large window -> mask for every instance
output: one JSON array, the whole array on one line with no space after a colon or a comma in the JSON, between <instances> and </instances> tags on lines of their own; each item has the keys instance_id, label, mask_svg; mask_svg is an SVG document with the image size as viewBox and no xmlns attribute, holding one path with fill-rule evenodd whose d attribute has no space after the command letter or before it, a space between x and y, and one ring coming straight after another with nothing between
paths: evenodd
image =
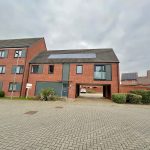
<instances>
[{"instance_id":1,"label":"large window","mask_svg":"<svg viewBox=\"0 0 150 150\"><path fill-rule=\"evenodd\" d=\"M42 66L40 65L32 65L31 69L31 73L36 73L34 74L38 73L36 74L41 73L42 73L43 69L42 71Z\"/></svg>"},{"instance_id":2,"label":"large window","mask_svg":"<svg viewBox=\"0 0 150 150\"><path fill-rule=\"evenodd\" d=\"M20 65L18 66L13 66L12 69L12 73L15 74L15 73L18 74L22 74L24 70L24 66Z\"/></svg>"},{"instance_id":3,"label":"large window","mask_svg":"<svg viewBox=\"0 0 150 150\"><path fill-rule=\"evenodd\" d=\"M49 65L49 71L48 72L49 74L53 74L54 72L54 65Z\"/></svg>"},{"instance_id":4,"label":"large window","mask_svg":"<svg viewBox=\"0 0 150 150\"><path fill-rule=\"evenodd\" d=\"M5 66L0 66L0 74L4 74L5 72Z\"/></svg>"},{"instance_id":5,"label":"large window","mask_svg":"<svg viewBox=\"0 0 150 150\"><path fill-rule=\"evenodd\" d=\"M16 83L11 82L10 84L9 82L9 91L19 92L21 89L21 83L15 82Z\"/></svg>"},{"instance_id":6,"label":"large window","mask_svg":"<svg viewBox=\"0 0 150 150\"><path fill-rule=\"evenodd\" d=\"M76 73L78 74L82 74L83 72L83 66L81 65L77 65L76 68Z\"/></svg>"},{"instance_id":7,"label":"large window","mask_svg":"<svg viewBox=\"0 0 150 150\"><path fill-rule=\"evenodd\" d=\"M8 51L6 50L0 50L0 58L4 58L7 57Z\"/></svg>"},{"instance_id":8,"label":"large window","mask_svg":"<svg viewBox=\"0 0 150 150\"><path fill-rule=\"evenodd\" d=\"M26 50L16 50L15 53L14 57L16 58L21 57L26 57Z\"/></svg>"},{"instance_id":9,"label":"large window","mask_svg":"<svg viewBox=\"0 0 150 150\"><path fill-rule=\"evenodd\" d=\"M94 74L94 79L101 80L105 80L106 78L106 72L105 65L95 65Z\"/></svg>"}]
</instances>

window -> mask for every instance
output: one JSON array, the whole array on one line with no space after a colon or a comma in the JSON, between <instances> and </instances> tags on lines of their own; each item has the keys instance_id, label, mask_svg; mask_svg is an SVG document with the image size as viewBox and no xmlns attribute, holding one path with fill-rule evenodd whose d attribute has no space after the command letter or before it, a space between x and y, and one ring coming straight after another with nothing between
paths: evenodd
<instances>
[{"instance_id":1,"label":"window","mask_svg":"<svg viewBox=\"0 0 150 150\"><path fill-rule=\"evenodd\" d=\"M8 51L6 50L0 50L0 58L4 58L7 57Z\"/></svg>"},{"instance_id":2,"label":"window","mask_svg":"<svg viewBox=\"0 0 150 150\"><path fill-rule=\"evenodd\" d=\"M49 65L49 74L53 74L54 72L54 65Z\"/></svg>"},{"instance_id":3,"label":"window","mask_svg":"<svg viewBox=\"0 0 150 150\"><path fill-rule=\"evenodd\" d=\"M82 74L83 72L83 66L81 65L77 65L76 68L76 73L78 74Z\"/></svg>"},{"instance_id":4,"label":"window","mask_svg":"<svg viewBox=\"0 0 150 150\"><path fill-rule=\"evenodd\" d=\"M15 73L18 74L22 74L24 70L24 66L20 65L21 66L13 66L12 69L12 73L15 74Z\"/></svg>"},{"instance_id":5,"label":"window","mask_svg":"<svg viewBox=\"0 0 150 150\"><path fill-rule=\"evenodd\" d=\"M31 73L42 73L43 69L42 71L42 66L40 65L32 65L31 69Z\"/></svg>"},{"instance_id":6,"label":"window","mask_svg":"<svg viewBox=\"0 0 150 150\"><path fill-rule=\"evenodd\" d=\"M4 74L5 72L5 66L0 66L0 74Z\"/></svg>"},{"instance_id":7,"label":"window","mask_svg":"<svg viewBox=\"0 0 150 150\"><path fill-rule=\"evenodd\" d=\"M12 83L13 82L9 83L9 91L18 91L18 93L21 89L21 83L16 83L18 82Z\"/></svg>"},{"instance_id":8,"label":"window","mask_svg":"<svg viewBox=\"0 0 150 150\"><path fill-rule=\"evenodd\" d=\"M14 57L16 58L21 57L25 57L26 55L26 50L16 50L15 52L15 56Z\"/></svg>"},{"instance_id":9,"label":"window","mask_svg":"<svg viewBox=\"0 0 150 150\"><path fill-rule=\"evenodd\" d=\"M106 76L105 65L95 65L94 72L94 79L103 80L107 79L106 78Z\"/></svg>"}]
</instances>

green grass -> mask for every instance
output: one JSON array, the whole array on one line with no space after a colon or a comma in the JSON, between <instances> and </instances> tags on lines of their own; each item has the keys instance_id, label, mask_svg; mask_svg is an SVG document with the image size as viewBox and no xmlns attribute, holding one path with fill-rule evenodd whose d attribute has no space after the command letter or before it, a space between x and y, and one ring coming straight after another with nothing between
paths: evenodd
<instances>
[{"instance_id":1,"label":"green grass","mask_svg":"<svg viewBox=\"0 0 150 150\"><path fill-rule=\"evenodd\" d=\"M39 99L35 99L34 97L27 97L29 98L23 97L13 97L12 100L37 100ZM11 97L0 97L0 99L4 99L11 100Z\"/></svg>"}]
</instances>

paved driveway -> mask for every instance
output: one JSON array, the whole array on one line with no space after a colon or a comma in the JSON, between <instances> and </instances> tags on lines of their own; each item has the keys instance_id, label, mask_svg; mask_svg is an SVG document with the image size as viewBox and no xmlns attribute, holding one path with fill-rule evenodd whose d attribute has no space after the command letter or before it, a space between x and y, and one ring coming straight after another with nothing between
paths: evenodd
<instances>
[{"instance_id":1,"label":"paved driveway","mask_svg":"<svg viewBox=\"0 0 150 150\"><path fill-rule=\"evenodd\" d=\"M95 101L86 101L85 99L74 102L52 102L30 101L15 101L0 100L0 149L5 150L39 150L37 149L46 150L54 150L52 149L61 150L95 150L99 149L106 150L125 150L129 149L142 150L150 150L150 106L128 105L118 105L105 100Z\"/></svg>"}]
</instances>

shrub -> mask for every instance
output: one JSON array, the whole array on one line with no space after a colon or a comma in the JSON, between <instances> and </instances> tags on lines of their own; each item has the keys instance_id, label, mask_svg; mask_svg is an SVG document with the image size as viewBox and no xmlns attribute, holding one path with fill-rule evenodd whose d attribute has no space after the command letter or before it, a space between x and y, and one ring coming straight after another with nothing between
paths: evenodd
<instances>
[{"instance_id":1,"label":"shrub","mask_svg":"<svg viewBox=\"0 0 150 150\"><path fill-rule=\"evenodd\" d=\"M4 91L0 91L0 97L5 97L5 92Z\"/></svg>"},{"instance_id":2,"label":"shrub","mask_svg":"<svg viewBox=\"0 0 150 150\"><path fill-rule=\"evenodd\" d=\"M135 91L130 91L131 93L141 95L142 97L141 103L142 102L144 104L150 104L150 91L142 90L133 90Z\"/></svg>"},{"instance_id":3,"label":"shrub","mask_svg":"<svg viewBox=\"0 0 150 150\"><path fill-rule=\"evenodd\" d=\"M122 103L126 103L126 94L122 93L114 93L116 94L112 94L112 100L117 103L121 103L120 104Z\"/></svg>"},{"instance_id":4,"label":"shrub","mask_svg":"<svg viewBox=\"0 0 150 150\"><path fill-rule=\"evenodd\" d=\"M54 89L50 88L45 88L47 89L43 89L40 94L40 96L41 98L39 99L47 101L48 100L53 100L56 95L55 96L55 92Z\"/></svg>"},{"instance_id":5,"label":"shrub","mask_svg":"<svg viewBox=\"0 0 150 150\"><path fill-rule=\"evenodd\" d=\"M128 93L126 99L126 101L132 104L140 104L142 100L142 97L143 96L139 95Z\"/></svg>"}]
</instances>

